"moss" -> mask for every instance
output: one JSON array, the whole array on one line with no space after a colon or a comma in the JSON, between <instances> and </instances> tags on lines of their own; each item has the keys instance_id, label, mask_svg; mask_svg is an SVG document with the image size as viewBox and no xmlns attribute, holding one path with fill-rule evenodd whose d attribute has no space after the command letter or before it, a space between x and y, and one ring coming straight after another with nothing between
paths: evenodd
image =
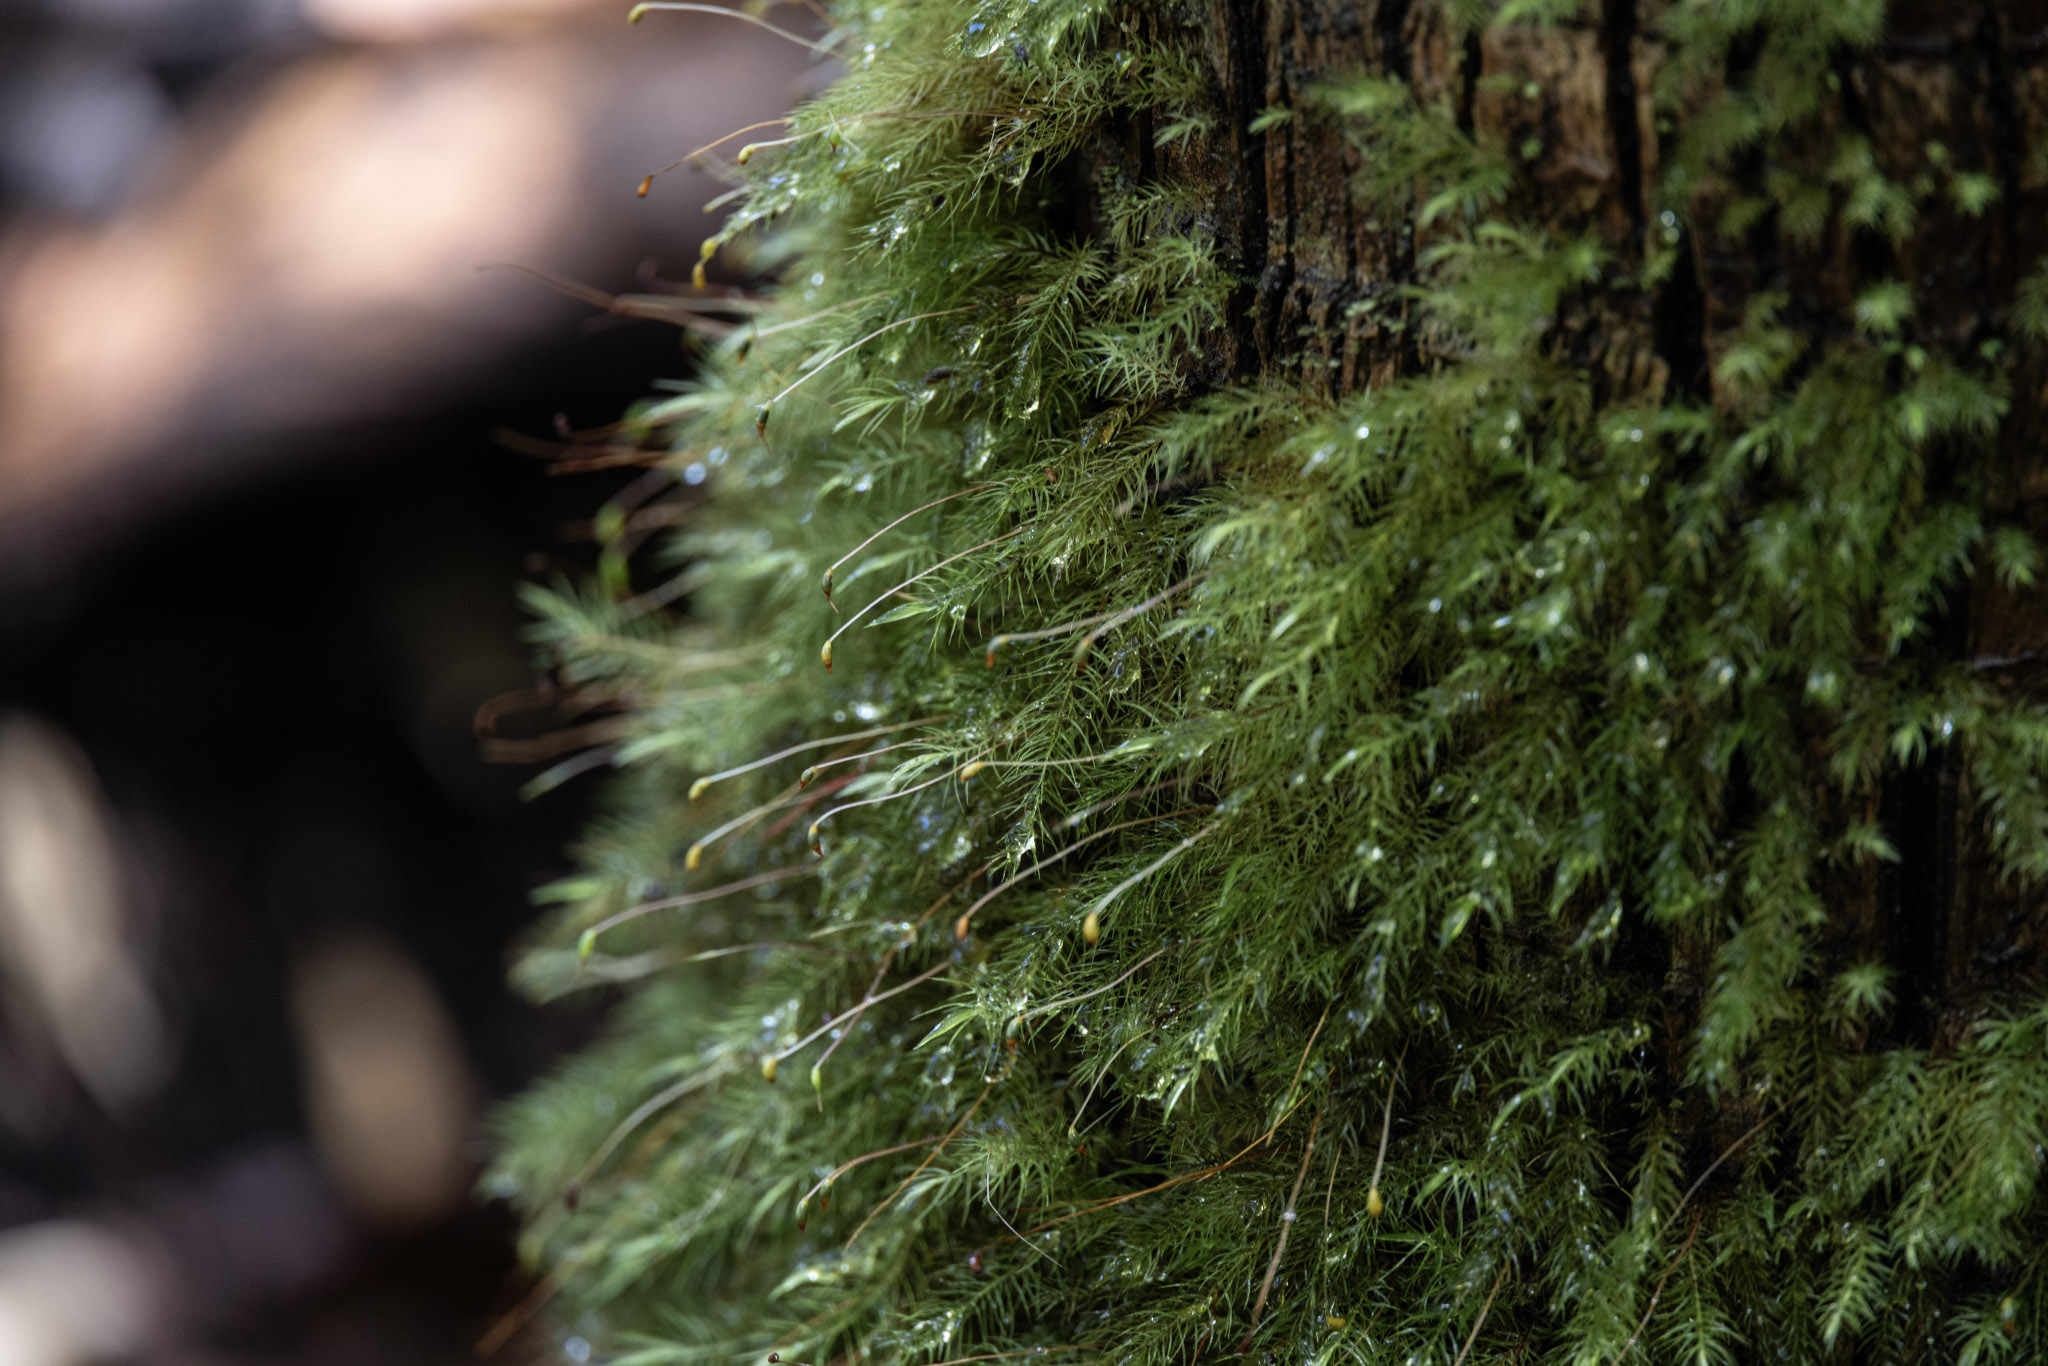
<instances>
[{"instance_id":1,"label":"moss","mask_svg":"<svg viewBox=\"0 0 2048 1366\"><path fill-rule=\"evenodd\" d=\"M1208 199L1189 186L1104 177L1084 230L1074 188L1099 139L1143 123L1161 144L1210 137L1219 120L1192 54L1092 3L923 1L846 14L847 76L756 156L718 249L785 263L773 307L726 338L702 376L629 416L625 432L707 472L717 497L665 547L671 618L618 582L534 593L547 658L592 700L625 704L614 796L521 979L538 995L627 983L609 1038L508 1110L493 1188L514 1192L573 1321L628 1360L948 1361L1024 1352L1160 1365L1240 1352L1319 1363L1478 1360L2027 1359L2048 1349L2041 1294L2048 1004L2016 999L1941 1054L1902 1045L1893 974L1844 937L1841 888L1898 855L1875 813L1884 783L1948 752L1965 770L2011 877L2048 872L2048 721L1928 643L1982 547L2015 583L2037 562L2022 530L1988 525L1983 488L2016 353L1917 339L1912 289L1880 281L1824 327L1792 299L1761 296L1715 356L1714 401L1603 383L1572 357L1571 323L1660 287L1682 225L1633 270L1594 232L1535 216L1524 171L1400 83L1364 75L1315 90L1284 121L1339 123L1360 150L1359 207L1417 228L1419 273L1404 294L1419 363L1399 382L1334 399L1251 372L1213 386L1197 357L1229 323L1234 279ZM1946 182L1899 186L1852 139L1811 136L1832 55L1875 40L1875 7L1784 1L1766 6L1676 5L1664 20L1664 108L1687 115L1657 195L1678 210L1712 182L1769 186L1779 215L1900 235ZM2018 331L2044 334L2038 273L2015 301ZM1735 43L1757 54L1747 83L1715 83ZM1558 15L1501 11L1461 22L1543 24Z\"/></svg>"}]
</instances>

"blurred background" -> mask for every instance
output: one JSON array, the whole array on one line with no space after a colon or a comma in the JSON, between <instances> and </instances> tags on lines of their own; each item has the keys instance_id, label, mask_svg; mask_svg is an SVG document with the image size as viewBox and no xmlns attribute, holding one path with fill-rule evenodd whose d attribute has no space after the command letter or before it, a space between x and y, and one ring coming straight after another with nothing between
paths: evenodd
<instances>
[{"instance_id":1,"label":"blurred background","mask_svg":"<svg viewBox=\"0 0 2048 1366\"><path fill-rule=\"evenodd\" d=\"M600 426L689 363L676 331L577 302L529 271L616 292L660 293L688 274L722 184L715 156L633 191L641 176L740 126L774 117L830 75L806 49L733 19L665 12L629 28L617 0L0 0L0 1366L442 1363L588 1360L589 1346L547 1317L516 1263L510 1213L475 1195L490 1106L600 1024L590 1009L527 1007L504 988L505 955L590 808L589 777L528 803L517 794L534 769L483 763L474 718L487 700L533 686L514 593L520 578L585 565L590 512L641 472L559 476L544 457L563 431ZM816 34L813 15L785 5L774 20Z\"/></svg>"}]
</instances>

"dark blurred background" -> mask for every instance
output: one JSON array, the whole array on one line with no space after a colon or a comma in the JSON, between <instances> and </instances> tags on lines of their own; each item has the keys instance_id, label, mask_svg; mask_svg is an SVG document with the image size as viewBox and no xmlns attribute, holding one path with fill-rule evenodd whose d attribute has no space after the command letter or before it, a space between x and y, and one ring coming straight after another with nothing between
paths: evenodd
<instances>
[{"instance_id":1,"label":"dark blurred background","mask_svg":"<svg viewBox=\"0 0 2048 1366\"><path fill-rule=\"evenodd\" d=\"M530 891L561 873L591 797L585 778L532 803L517 794L532 770L483 763L473 721L481 703L533 685L514 595L520 578L587 562L578 525L631 475L561 477L493 436L598 426L689 363L672 329L603 314L497 262L531 267L616 292L687 275L720 182L714 157L632 194L640 176L739 126L775 116L825 76L805 49L715 15L661 14L628 29L624 4L563 0L0 0L0 1365L460 1362L491 1334L499 1362L586 1361L589 1347L533 1307L507 1211L472 1192L488 1145L487 1108L600 1024L591 1009L527 1007L504 988L506 948L531 918ZM808 13L788 6L775 19L814 32Z\"/></svg>"}]
</instances>

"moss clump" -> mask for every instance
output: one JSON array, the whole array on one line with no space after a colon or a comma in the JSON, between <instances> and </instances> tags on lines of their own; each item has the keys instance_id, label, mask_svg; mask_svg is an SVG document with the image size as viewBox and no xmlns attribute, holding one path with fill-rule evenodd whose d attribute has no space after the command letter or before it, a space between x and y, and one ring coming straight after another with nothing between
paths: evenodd
<instances>
[{"instance_id":1,"label":"moss clump","mask_svg":"<svg viewBox=\"0 0 2048 1366\"><path fill-rule=\"evenodd\" d=\"M755 157L722 245L758 242L787 261L774 306L728 338L704 375L627 419L718 496L666 549L677 579L651 599L614 583L534 594L548 656L575 687L625 706L614 812L592 832L554 929L520 969L537 994L630 982L608 1039L510 1109L494 1187L516 1193L572 1317L630 1361L953 1361L1039 1353L1155 1366L1234 1354L1322 1362L2030 1359L2044 1352L2042 1146L2048 1139L2048 1003L2015 999L1937 1050L1907 1034L1891 970L1846 929L1845 892L1897 853L1878 816L1884 784L1944 753L1966 774L2000 866L2020 880L2048 872L2048 714L1995 690L1932 638L1972 571L2030 584L2038 556L2022 530L1990 524L1984 488L2018 353L1993 335L1945 346L1914 336L1915 291L1880 279L1827 318L1808 299L1759 293L1715 357L1711 394L1600 378L1583 353L1598 320L1670 278L1686 206L1720 185L1729 210L1903 239L1928 201L1986 207L1964 167L1901 185L1851 138L1813 132L1832 63L1876 38L1873 5L1676 6L1663 21L1663 108L1682 117L1655 196L1675 210L1638 258L1551 214L1514 150L1485 146L1406 81L1360 72L1264 120L1341 124L1360 153L1357 208L1411 230L1418 273L1377 305L1413 359L1397 381L1342 397L1203 359L1233 320L1229 230L1194 183L1118 172L1099 147L1141 125L1161 149L1217 136L1221 114L1185 36L1082 0L919 1L846 14L847 76ZM2048 336L2048 287L2037 274L1999 325ZM1554 22L1521 3L1444 19L1468 27Z\"/></svg>"}]
</instances>

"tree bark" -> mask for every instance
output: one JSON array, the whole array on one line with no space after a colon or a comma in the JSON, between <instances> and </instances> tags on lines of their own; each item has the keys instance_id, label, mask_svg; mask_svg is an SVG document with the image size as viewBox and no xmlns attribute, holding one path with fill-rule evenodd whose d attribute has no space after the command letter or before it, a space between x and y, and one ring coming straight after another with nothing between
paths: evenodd
<instances>
[{"instance_id":1,"label":"tree bark","mask_svg":"<svg viewBox=\"0 0 2048 1366\"><path fill-rule=\"evenodd\" d=\"M1999 197L1978 217L1931 196L1903 241L1831 218L1817 242L1801 241L1769 210L1743 227L1723 227L1731 203L1765 191L1758 158L1674 201L1660 179L1697 100L1660 108L1655 94L1666 67L1665 0L1603 0L1561 24L1458 31L1440 7L1393 0L1202 0L1139 16L1149 35L1178 41L1198 56L1211 84L1216 123L1208 135L1154 147L1155 128L1136 122L1093 160L1096 179L1176 177L1204 187L1213 206L1209 225L1242 285L1198 369L1199 383L1277 382L1312 398L1355 395L1441 363L1421 352L1401 299L1430 230L1363 211L1348 190L1361 159L1335 120L1296 116L1257 134L1249 126L1264 109L1297 109L1317 84L1361 73L1401 78L1421 102L1447 102L1475 141L1511 150L1526 171L1511 213L1560 233L1597 232L1619 273L1641 269L1652 234L1677 232L1678 265L1655 291L1600 291L1554 331L1555 349L1591 376L1599 402L1692 401L1733 408L1713 369L1760 294L1782 295L1784 317L1821 338L1842 331L1860 292L1887 278L1906 282L1922 302L1911 336L1927 347L1966 353L2001 335L2017 281L2048 249L2048 0L1906 1L1892 5L1878 45L1836 54L1826 99L1802 137L1817 176L1844 136L1865 138L1882 173L1907 186L1944 165L1991 174ZM2033 893L2001 877L1960 758L1941 748L1920 769L1889 780L1875 807L1902 859L1882 874L1849 874L1830 890L1835 955L1890 963L1915 1041L1946 1049L1997 1000L2048 980L2048 923ZM1923 647L1932 657L1966 661L2003 694L2048 699L2048 592L2004 589L1982 557L1936 638ZM2016 522L2048 540L2048 367L2036 358L2019 366L1988 492L1990 523ZM1704 963L1681 945L1674 949L1678 996L1697 1003ZM1719 81L1746 81L1757 52L1736 49ZM1827 785L1817 756L1813 762L1816 797Z\"/></svg>"}]
</instances>

